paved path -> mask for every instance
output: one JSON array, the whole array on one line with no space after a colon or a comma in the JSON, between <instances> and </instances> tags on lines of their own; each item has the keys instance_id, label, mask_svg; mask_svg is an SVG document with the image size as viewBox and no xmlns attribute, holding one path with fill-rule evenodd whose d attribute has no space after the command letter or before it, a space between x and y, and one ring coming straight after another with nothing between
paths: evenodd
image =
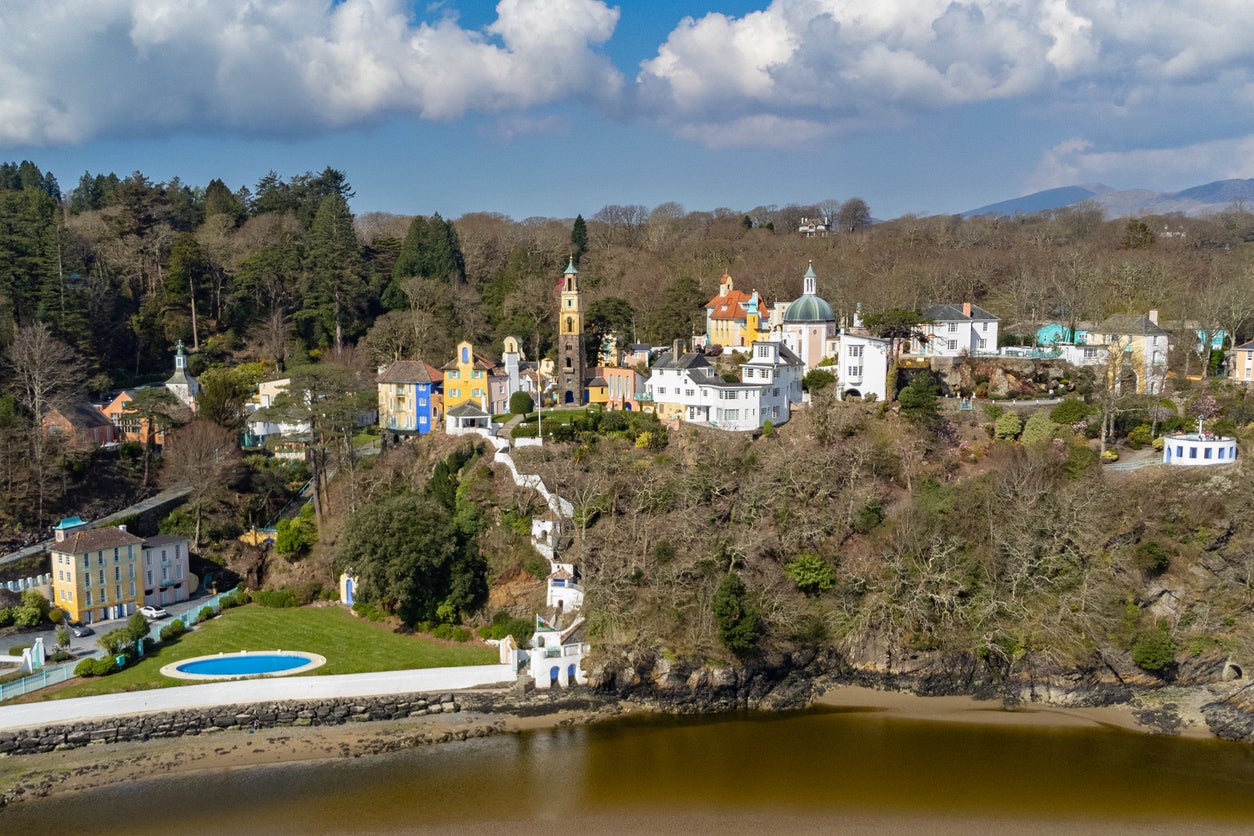
<instances>
[{"instance_id":1,"label":"paved path","mask_svg":"<svg viewBox=\"0 0 1254 836\"><path fill-rule=\"evenodd\" d=\"M139 514L184 496L191 492L189 487L166 490L120 511L88 523L87 528L92 529L108 525L131 516ZM32 545L0 557L0 564L12 562L28 556L40 554L54 542L50 539Z\"/></svg>"},{"instance_id":2,"label":"paved path","mask_svg":"<svg viewBox=\"0 0 1254 836\"><path fill-rule=\"evenodd\" d=\"M290 700L347 698L461 689L514 682L517 677L509 664L378 672L344 675L262 678L111 694L0 707L0 730L14 729L152 712Z\"/></svg>"}]
</instances>

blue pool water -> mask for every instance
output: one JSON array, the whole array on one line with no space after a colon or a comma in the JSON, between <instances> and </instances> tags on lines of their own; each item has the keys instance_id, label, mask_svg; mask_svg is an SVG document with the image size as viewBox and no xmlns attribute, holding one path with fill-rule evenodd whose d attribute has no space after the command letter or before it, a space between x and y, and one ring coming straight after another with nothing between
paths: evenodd
<instances>
[{"instance_id":1,"label":"blue pool water","mask_svg":"<svg viewBox=\"0 0 1254 836\"><path fill-rule=\"evenodd\" d=\"M229 655L185 663L178 666L177 670L184 673L212 676L242 676L274 673L291 670L309 664L310 660L303 656L269 653L250 653Z\"/></svg>"}]
</instances>

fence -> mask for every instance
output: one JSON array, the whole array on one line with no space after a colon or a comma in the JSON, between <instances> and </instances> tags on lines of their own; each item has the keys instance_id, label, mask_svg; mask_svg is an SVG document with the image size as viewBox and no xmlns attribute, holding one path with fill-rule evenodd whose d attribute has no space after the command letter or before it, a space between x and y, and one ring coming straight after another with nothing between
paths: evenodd
<instances>
[{"instance_id":1,"label":"fence","mask_svg":"<svg viewBox=\"0 0 1254 836\"><path fill-rule=\"evenodd\" d=\"M12 682L0 684L0 702L62 683L74 677L74 667L85 658L102 658L106 655L103 650L60 665L45 667L27 676ZM195 602L194 606L178 617L188 628L200 620L200 613L206 608L216 611L220 608L221 599L235 591L219 593L205 600ZM171 622L164 621L151 623L148 636L154 643L160 643L159 633L162 628Z\"/></svg>"}]
</instances>

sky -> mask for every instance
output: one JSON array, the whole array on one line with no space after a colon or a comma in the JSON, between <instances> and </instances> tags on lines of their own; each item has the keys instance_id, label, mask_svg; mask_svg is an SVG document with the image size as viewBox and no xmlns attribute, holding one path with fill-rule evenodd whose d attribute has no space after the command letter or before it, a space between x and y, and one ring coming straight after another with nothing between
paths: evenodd
<instances>
[{"instance_id":1,"label":"sky","mask_svg":"<svg viewBox=\"0 0 1254 836\"><path fill-rule=\"evenodd\" d=\"M345 172L355 191L353 211L445 215L493 210L513 217L590 217L604 205L679 203L689 211L864 198L877 218L958 212L1046 188L1091 183L1168 192L1226 178L1254 177L1254 19L1247 0L637 0L616 5L598 0L435 0L3 0L0 4L0 160L29 160L54 173L67 193L83 173L142 172L152 180L251 187L271 169L285 178L331 166Z\"/></svg>"}]
</instances>

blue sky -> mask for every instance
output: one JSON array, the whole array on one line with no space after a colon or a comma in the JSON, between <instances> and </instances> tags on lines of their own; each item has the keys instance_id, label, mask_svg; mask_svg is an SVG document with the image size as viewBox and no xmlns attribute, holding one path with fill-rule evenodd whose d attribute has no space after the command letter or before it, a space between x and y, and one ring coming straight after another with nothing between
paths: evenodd
<instances>
[{"instance_id":1,"label":"blue sky","mask_svg":"<svg viewBox=\"0 0 1254 836\"><path fill-rule=\"evenodd\" d=\"M385 0L5 0L0 12L0 159L31 159L71 189L82 172L141 172L158 181L177 176L196 186L218 176L231 186L252 185L271 168L285 177L330 165L345 171L356 191L353 210L405 213L499 211L515 217L591 215L603 205L677 202L691 210L865 198L877 217L956 212L1044 188L1099 181L1116 188L1178 189L1218 179L1254 176L1254 22L1245 0L966 0L777 0L773 2L545 0L412 2Z\"/></svg>"}]
</instances>

